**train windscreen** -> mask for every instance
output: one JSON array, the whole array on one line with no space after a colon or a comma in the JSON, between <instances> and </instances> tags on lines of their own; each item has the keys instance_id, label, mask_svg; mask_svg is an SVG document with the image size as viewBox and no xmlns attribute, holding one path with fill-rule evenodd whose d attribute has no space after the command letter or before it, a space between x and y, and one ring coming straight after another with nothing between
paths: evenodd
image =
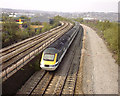
<instances>
[{"instance_id":1,"label":"train windscreen","mask_svg":"<svg viewBox=\"0 0 120 96\"><path fill-rule=\"evenodd\" d=\"M55 55L51 54L44 54L43 60L44 59L46 61L54 61L54 59Z\"/></svg>"}]
</instances>

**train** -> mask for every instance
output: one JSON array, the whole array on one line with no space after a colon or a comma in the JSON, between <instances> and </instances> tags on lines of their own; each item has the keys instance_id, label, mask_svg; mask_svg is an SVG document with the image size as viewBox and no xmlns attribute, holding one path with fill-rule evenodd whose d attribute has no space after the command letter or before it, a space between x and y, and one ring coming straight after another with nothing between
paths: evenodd
<instances>
[{"instance_id":1,"label":"train","mask_svg":"<svg viewBox=\"0 0 120 96\"><path fill-rule=\"evenodd\" d=\"M75 26L72 28L62 36L53 43L43 51L40 63L40 67L45 70L49 71L53 71L57 69L65 54L68 49L76 36L80 30L80 25L79 23L75 23Z\"/></svg>"}]
</instances>

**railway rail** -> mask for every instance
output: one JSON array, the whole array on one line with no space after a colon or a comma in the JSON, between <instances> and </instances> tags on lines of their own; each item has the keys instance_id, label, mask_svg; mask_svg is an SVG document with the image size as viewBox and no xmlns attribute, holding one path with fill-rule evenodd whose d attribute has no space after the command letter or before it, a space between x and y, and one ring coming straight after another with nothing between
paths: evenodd
<instances>
[{"instance_id":1,"label":"railway rail","mask_svg":"<svg viewBox=\"0 0 120 96\"><path fill-rule=\"evenodd\" d=\"M76 32L78 31L75 32L74 37L75 39L72 44L68 50L68 51L60 65L56 71L50 72L42 70L42 69L34 74L22 87L17 93L17 95L20 94L24 94L29 96L32 95L42 95L42 96L47 94L50 95L58 95L71 94L71 95L75 94L77 78L78 78L79 67L80 65L80 60L82 44L83 29L81 27L80 31Z\"/></svg>"},{"instance_id":2,"label":"railway rail","mask_svg":"<svg viewBox=\"0 0 120 96\"><path fill-rule=\"evenodd\" d=\"M43 44L47 41L53 38L60 33L59 32L58 30L58 32L54 31L53 33L47 34L45 35L48 35L43 37L43 38L36 40L29 44L22 47L15 51L14 51L7 55L2 58L2 66L3 64L2 68L5 69L5 67L6 67L18 60L19 58L16 58L16 55L18 57L19 54L24 53L21 57L23 57L25 54L25 52L26 54L29 49L35 50L32 48L35 48L37 45L37 47L41 45L41 42ZM68 26L67 24L65 27ZM57 32L58 34L56 34Z\"/></svg>"},{"instance_id":3,"label":"railway rail","mask_svg":"<svg viewBox=\"0 0 120 96\"><path fill-rule=\"evenodd\" d=\"M65 22L66 23L63 23L61 27L53 29L52 30L47 32L42 35L40 35L37 37L30 39L28 39L29 44L28 42L27 44L27 40L22 42L22 43L19 43L18 46L20 45L19 49L17 46L17 44L10 48L13 50L11 52L6 49L3 50L7 50L2 53L4 53L8 52L8 54L7 55L3 55L0 59L2 59L2 64L0 64L1 67L2 65L2 71L0 75L3 80L4 81L14 74L16 72L22 67L35 57L35 55L41 52L48 46L60 37L66 32L70 29L71 29L73 25L69 23ZM26 45L23 44L26 43Z\"/></svg>"},{"instance_id":4,"label":"railway rail","mask_svg":"<svg viewBox=\"0 0 120 96\"><path fill-rule=\"evenodd\" d=\"M29 38L20 42L7 47L0 50L0 55L1 53L0 57L1 57L10 53L13 51L17 50L18 48L22 48L21 47L26 45L41 38L49 33L58 29L61 27L62 27L66 24L63 22L61 22L61 26L56 27L52 29L49 31L43 33L39 35L35 36L31 38Z\"/></svg>"},{"instance_id":5,"label":"railway rail","mask_svg":"<svg viewBox=\"0 0 120 96\"><path fill-rule=\"evenodd\" d=\"M2 63L7 61L18 54L24 50L25 47L26 49L30 47L29 46L36 44L36 41L37 43L39 39L41 41L46 37L44 36L48 37L50 33L52 36L52 32L55 31L54 29L53 31L49 31L34 37L21 42L11 46L2 50L1 51L2 57L0 59L2 59ZM60 27L63 28L67 25ZM60 30L59 27L58 29ZM5 54L7 55L4 55Z\"/></svg>"}]
</instances>

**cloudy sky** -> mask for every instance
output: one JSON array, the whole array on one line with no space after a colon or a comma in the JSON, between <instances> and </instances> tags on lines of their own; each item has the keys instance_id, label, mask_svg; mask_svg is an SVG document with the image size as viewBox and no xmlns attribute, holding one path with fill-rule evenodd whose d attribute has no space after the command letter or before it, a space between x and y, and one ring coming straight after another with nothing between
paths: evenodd
<instances>
[{"instance_id":1,"label":"cloudy sky","mask_svg":"<svg viewBox=\"0 0 120 96\"><path fill-rule=\"evenodd\" d=\"M120 0L0 0L0 8L5 8L20 9L28 9L26 10L30 9L35 10L50 11L65 12L117 12L118 10L118 1Z\"/></svg>"}]
</instances>

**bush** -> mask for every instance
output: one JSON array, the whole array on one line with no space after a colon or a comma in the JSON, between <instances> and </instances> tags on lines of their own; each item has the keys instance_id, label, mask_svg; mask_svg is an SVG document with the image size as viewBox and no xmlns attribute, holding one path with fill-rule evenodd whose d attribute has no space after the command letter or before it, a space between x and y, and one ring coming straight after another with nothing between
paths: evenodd
<instances>
[{"instance_id":1,"label":"bush","mask_svg":"<svg viewBox=\"0 0 120 96\"><path fill-rule=\"evenodd\" d=\"M36 31L35 29L30 27L30 23L31 25L29 18L25 16L21 16L20 18L22 19L26 19L25 20L21 29L20 29L18 24L17 24L15 20L17 19L15 18L11 18L7 16L3 16L2 18L4 23L2 25L2 46L3 48L15 43L16 43L23 40L36 35L41 34L39 33L47 31L49 30L60 25L59 20L54 19L56 20L52 20L54 21L50 24L45 22L44 24L43 22L43 26L45 27L41 28L38 28ZM40 25L42 24L39 22L35 22L31 24Z\"/></svg>"},{"instance_id":2,"label":"bush","mask_svg":"<svg viewBox=\"0 0 120 96\"><path fill-rule=\"evenodd\" d=\"M104 37L108 43L110 47L114 52L115 53L117 54L118 52L118 29L117 24L114 28L113 26L103 31Z\"/></svg>"},{"instance_id":3,"label":"bush","mask_svg":"<svg viewBox=\"0 0 120 96\"><path fill-rule=\"evenodd\" d=\"M32 22L31 25L42 25L42 23L40 22Z\"/></svg>"},{"instance_id":4,"label":"bush","mask_svg":"<svg viewBox=\"0 0 120 96\"><path fill-rule=\"evenodd\" d=\"M83 22L83 18L75 18L77 19L72 19L74 20L81 23Z\"/></svg>"},{"instance_id":5,"label":"bush","mask_svg":"<svg viewBox=\"0 0 120 96\"><path fill-rule=\"evenodd\" d=\"M70 19L62 17L58 15L59 16L55 16L54 19L54 20L59 21L64 21L71 22L73 24L75 23Z\"/></svg>"}]
</instances>

